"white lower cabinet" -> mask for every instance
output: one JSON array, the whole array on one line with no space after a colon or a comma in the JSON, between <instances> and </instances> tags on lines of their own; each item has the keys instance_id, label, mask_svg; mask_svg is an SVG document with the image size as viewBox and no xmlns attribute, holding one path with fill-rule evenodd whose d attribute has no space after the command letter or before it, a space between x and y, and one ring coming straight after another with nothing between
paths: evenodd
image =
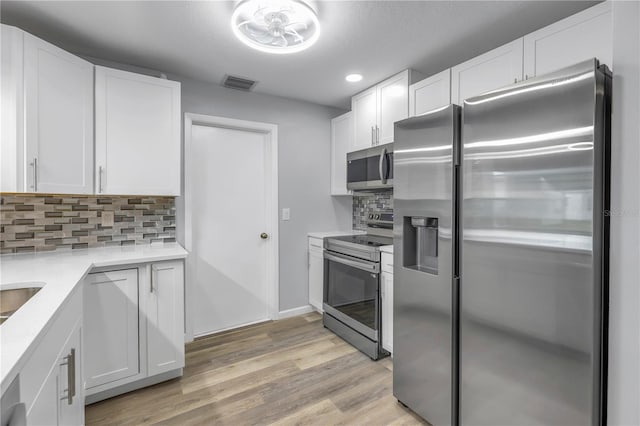
<instances>
[{"instance_id":1,"label":"white lower cabinet","mask_svg":"<svg viewBox=\"0 0 640 426\"><path fill-rule=\"evenodd\" d=\"M68 338L62 351L59 355L48 376L45 380L27 415L27 425L47 425L51 424L70 425L79 425L84 424L84 397L80 369L82 364L80 359L81 337L81 322L78 321Z\"/></svg>"},{"instance_id":2,"label":"white lower cabinet","mask_svg":"<svg viewBox=\"0 0 640 426\"><path fill-rule=\"evenodd\" d=\"M185 360L184 333L184 292L183 287L184 267L182 261L172 261L149 265L150 271L150 282L146 313L147 324L147 342L148 374L151 376L184 367Z\"/></svg>"},{"instance_id":3,"label":"white lower cabinet","mask_svg":"<svg viewBox=\"0 0 640 426\"><path fill-rule=\"evenodd\" d=\"M381 260L382 265L381 280L381 293L382 337L382 344L383 348L393 354L393 255L388 253L382 253Z\"/></svg>"},{"instance_id":4,"label":"white lower cabinet","mask_svg":"<svg viewBox=\"0 0 640 426\"><path fill-rule=\"evenodd\" d=\"M86 390L89 402L93 402L157 382L180 375L185 362L184 353L184 265L182 260L151 263L125 269L103 270L89 274L85 280L85 360L84 369Z\"/></svg>"},{"instance_id":5,"label":"white lower cabinet","mask_svg":"<svg viewBox=\"0 0 640 426\"><path fill-rule=\"evenodd\" d=\"M20 373L20 386L21 398L26 407L27 425L84 425L84 390L82 380L82 290L74 292L58 318L51 327Z\"/></svg>"},{"instance_id":6,"label":"white lower cabinet","mask_svg":"<svg viewBox=\"0 0 640 426\"><path fill-rule=\"evenodd\" d=\"M309 292L309 304L319 312L323 312L323 297L324 275L324 259L323 257L324 251L322 238L309 237L309 250L308 254L309 258L308 270Z\"/></svg>"},{"instance_id":7,"label":"white lower cabinet","mask_svg":"<svg viewBox=\"0 0 640 426\"><path fill-rule=\"evenodd\" d=\"M85 335L85 382L88 390L106 384L141 375L139 356L139 308L138 269L130 269L91 273L85 279L85 304L86 310L84 331Z\"/></svg>"}]
</instances>

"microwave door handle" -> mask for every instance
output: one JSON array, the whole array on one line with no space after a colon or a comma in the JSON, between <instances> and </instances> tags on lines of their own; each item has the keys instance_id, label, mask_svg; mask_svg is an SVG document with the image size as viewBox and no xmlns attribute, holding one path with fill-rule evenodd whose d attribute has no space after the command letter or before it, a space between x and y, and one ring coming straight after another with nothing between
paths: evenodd
<instances>
[{"instance_id":1,"label":"microwave door handle","mask_svg":"<svg viewBox=\"0 0 640 426\"><path fill-rule=\"evenodd\" d=\"M384 169L385 162L387 154L387 150L385 147L380 154L379 165L379 169L380 179L382 184L386 184L387 182L387 174Z\"/></svg>"}]
</instances>

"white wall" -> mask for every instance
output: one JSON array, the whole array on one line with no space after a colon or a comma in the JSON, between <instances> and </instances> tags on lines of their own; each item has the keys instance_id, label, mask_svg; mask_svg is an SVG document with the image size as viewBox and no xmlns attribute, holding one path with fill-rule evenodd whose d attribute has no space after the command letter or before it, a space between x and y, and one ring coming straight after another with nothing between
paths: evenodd
<instances>
[{"instance_id":1,"label":"white wall","mask_svg":"<svg viewBox=\"0 0 640 426\"><path fill-rule=\"evenodd\" d=\"M187 112L277 124L279 141L279 208L291 208L291 220L279 222L280 293L279 302L280 311L308 305L307 242L307 233L311 231L348 230L352 227L351 197L333 197L329 196L330 184L330 119L343 112L337 109L273 96L242 92L206 83L172 77L182 81L182 95L183 113ZM177 201L177 239L184 243L184 201L180 197Z\"/></svg>"},{"instance_id":2,"label":"white wall","mask_svg":"<svg viewBox=\"0 0 640 426\"><path fill-rule=\"evenodd\" d=\"M612 107L612 170L610 268L610 281L608 407L608 425L640 425L640 29L640 3L636 1L613 1L613 67L614 71Z\"/></svg>"}]
</instances>

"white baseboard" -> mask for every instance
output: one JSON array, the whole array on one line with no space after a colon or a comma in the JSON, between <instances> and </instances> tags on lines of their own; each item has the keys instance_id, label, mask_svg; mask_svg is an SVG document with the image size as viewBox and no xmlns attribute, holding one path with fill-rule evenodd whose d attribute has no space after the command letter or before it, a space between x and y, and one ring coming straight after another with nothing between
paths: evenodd
<instances>
[{"instance_id":1,"label":"white baseboard","mask_svg":"<svg viewBox=\"0 0 640 426\"><path fill-rule=\"evenodd\" d=\"M312 312L314 310L311 305L305 305L307 306L303 306L295 308L282 311L278 312L277 319L283 319L296 316L301 315Z\"/></svg>"}]
</instances>

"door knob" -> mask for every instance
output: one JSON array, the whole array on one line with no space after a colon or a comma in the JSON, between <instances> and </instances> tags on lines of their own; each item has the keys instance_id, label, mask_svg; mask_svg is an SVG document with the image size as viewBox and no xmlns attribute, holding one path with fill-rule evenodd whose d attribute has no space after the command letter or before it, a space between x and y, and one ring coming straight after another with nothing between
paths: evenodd
<instances>
[{"instance_id":1,"label":"door knob","mask_svg":"<svg viewBox=\"0 0 640 426\"><path fill-rule=\"evenodd\" d=\"M263 233L260 234L260 238L262 239L266 239L268 238L268 234L263 232Z\"/></svg>"}]
</instances>

